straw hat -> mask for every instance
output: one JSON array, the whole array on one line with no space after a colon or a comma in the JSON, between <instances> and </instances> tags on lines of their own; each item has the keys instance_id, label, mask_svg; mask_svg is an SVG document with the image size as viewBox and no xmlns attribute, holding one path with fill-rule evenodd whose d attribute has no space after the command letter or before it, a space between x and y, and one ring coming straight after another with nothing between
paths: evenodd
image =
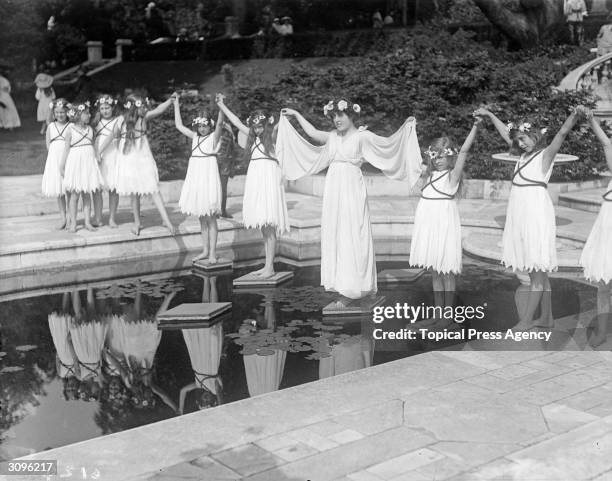
<instances>
[{"instance_id":1,"label":"straw hat","mask_svg":"<svg viewBox=\"0 0 612 481\"><path fill-rule=\"evenodd\" d=\"M38 88L46 88L50 87L53 83L53 77L50 75L43 73L39 73L36 77L34 82Z\"/></svg>"}]
</instances>

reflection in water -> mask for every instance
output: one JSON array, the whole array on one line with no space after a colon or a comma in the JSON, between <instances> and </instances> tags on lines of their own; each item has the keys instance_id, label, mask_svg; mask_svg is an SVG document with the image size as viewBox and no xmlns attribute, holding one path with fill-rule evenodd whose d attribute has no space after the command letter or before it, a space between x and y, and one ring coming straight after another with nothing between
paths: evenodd
<instances>
[{"instance_id":1,"label":"reflection in water","mask_svg":"<svg viewBox=\"0 0 612 481\"><path fill-rule=\"evenodd\" d=\"M329 377L369 367L372 365L374 353L374 340L371 333L371 329L366 328L369 324L365 320L362 323L362 334L343 338L335 336L329 340L329 345L331 346L330 355L326 357L322 357L319 362L319 378Z\"/></svg>"}]
</instances>

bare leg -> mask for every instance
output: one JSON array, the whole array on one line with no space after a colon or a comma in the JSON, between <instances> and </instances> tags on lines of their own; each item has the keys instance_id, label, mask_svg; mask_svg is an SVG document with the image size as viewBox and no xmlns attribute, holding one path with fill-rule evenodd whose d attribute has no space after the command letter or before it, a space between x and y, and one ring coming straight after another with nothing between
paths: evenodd
<instances>
[{"instance_id":1,"label":"bare leg","mask_svg":"<svg viewBox=\"0 0 612 481\"><path fill-rule=\"evenodd\" d=\"M520 318L519 323L513 328L516 330L528 330L534 327L533 317L540 303L545 284L546 284L547 274L541 271L537 271L529 274L531 280L530 291L524 317Z\"/></svg>"},{"instance_id":2,"label":"bare leg","mask_svg":"<svg viewBox=\"0 0 612 481\"><path fill-rule=\"evenodd\" d=\"M218 296L217 286L216 284L217 278L218 277L214 276L210 278L210 302L217 302L219 301Z\"/></svg>"},{"instance_id":3,"label":"bare leg","mask_svg":"<svg viewBox=\"0 0 612 481\"><path fill-rule=\"evenodd\" d=\"M62 310L65 314L66 313L69 311L70 301L70 294L69 292L65 292L62 296Z\"/></svg>"},{"instance_id":4,"label":"bare leg","mask_svg":"<svg viewBox=\"0 0 612 481\"><path fill-rule=\"evenodd\" d=\"M70 215L70 225L69 230L73 233L77 231L77 207L79 194L76 192L71 192L67 194L68 198Z\"/></svg>"},{"instance_id":5,"label":"bare leg","mask_svg":"<svg viewBox=\"0 0 612 481\"><path fill-rule=\"evenodd\" d=\"M444 276L436 271L432 271L432 284L434 299L434 305L436 309L436 312L443 309L445 300L444 285ZM419 327L427 327L439 324L441 320L441 316L439 319L437 315L431 318L421 320L418 324Z\"/></svg>"},{"instance_id":6,"label":"bare leg","mask_svg":"<svg viewBox=\"0 0 612 481\"><path fill-rule=\"evenodd\" d=\"M74 316L75 320L81 320L82 318L82 308L81 303L80 294L78 290L75 290L71 293Z\"/></svg>"},{"instance_id":7,"label":"bare leg","mask_svg":"<svg viewBox=\"0 0 612 481\"><path fill-rule=\"evenodd\" d=\"M220 177L222 193L221 210L221 216L227 218L231 218L232 216L228 214L226 210L227 198L227 188L229 176L225 175L221 175Z\"/></svg>"},{"instance_id":8,"label":"bare leg","mask_svg":"<svg viewBox=\"0 0 612 481\"><path fill-rule=\"evenodd\" d=\"M203 246L202 253L193 258L193 261L197 261L205 258L209 256L209 237L207 217L203 216L199 216L199 220L201 228L201 234Z\"/></svg>"},{"instance_id":9,"label":"bare leg","mask_svg":"<svg viewBox=\"0 0 612 481\"><path fill-rule=\"evenodd\" d=\"M94 220L92 224L95 228L103 225L102 219L103 201L103 195L101 190L97 190L91 194L93 202L94 212Z\"/></svg>"},{"instance_id":10,"label":"bare leg","mask_svg":"<svg viewBox=\"0 0 612 481\"><path fill-rule=\"evenodd\" d=\"M138 236L141 228L140 215L140 196L136 194L131 194L131 202L133 214L134 221L133 226L131 230L134 235Z\"/></svg>"},{"instance_id":11,"label":"bare leg","mask_svg":"<svg viewBox=\"0 0 612 481\"><path fill-rule=\"evenodd\" d=\"M544 282L544 289L542 295L541 304L541 317L533 323L537 327L549 328L554 327L554 319L552 313L552 305L551 290L550 281L547 275Z\"/></svg>"},{"instance_id":12,"label":"bare leg","mask_svg":"<svg viewBox=\"0 0 612 481\"><path fill-rule=\"evenodd\" d=\"M455 275L451 273L443 274L443 279L445 298L445 303L444 301L445 306L454 306L455 297L456 285Z\"/></svg>"},{"instance_id":13,"label":"bare leg","mask_svg":"<svg viewBox=\"0 0 612 481\"><path fill-rule=\"evenodd\" d=\"M117 226L115 218L118 207L119 199L119 195L114 191L109 191L109 226L112 228L116 228Z\"/></svg>"},{"instance_id":14,"label":"bare leg","mask_svg":"<svg viewBox=\"0 0 612 481\"><path fill-rule=\"evenodd\" d=\"M203 280L202 301L202 303L209 303L211 302L210 289L210 280L208 277L204 277Z\"/></svg>"},{"instance_id":15,"label":"bare leg","mask_svg":"<svg viewBox=\"0 0 612 481\"><path fill-rule=\"evenodd\" d=\"M58 207L60 214L60 222L58 225L58 230L61 230L65 228L67 224L66 201L66 197L63 195L57 197Z\"/></svg>"},{"instance_id":16,"label":"bare leg","mask_svg":"<svg viewBox=\"0 0 612 481\"><path fill-rule=\"evenodd\" d=\"M86 292L86 306L88 318L90 320L96 319L97 315L97 312L93 288L89 287Z\"/></svg>"},{"instance_id":17,"label":"bare leg","mask_svg":"<svg viewBox=\"0 0 612 481\"><path fill-rule=\"evenodd\" d=\"M90 231L95 231L96 229L92 226L90 217L91 213L91 197L89 193L82 193L83 204L84 214L84 221L86 229Z\"/></svg>"},{"instance_id":18,"label":"bare leg","mask_svg":"<svg viewBox=\"0 0 612 481\"><path fill-rule=\"evenodd\" d=\"M589 337L589 343L594 349L606 341L609 325L612 321L610 317L611 313L611 304L612 284L610 281L608 284L600 283L598 287L597 302L597 309L596 326L593 330L593 334Z\"/></svg>"},{"instance_id":19,"label":"bare leg","mask_svg":"<svg viewBox=\"0 0 612 481\"><path fill-rule=\"evenodd\" d=\"M264 234L265 257L265 266L255 274L262 278L268 278L274 276L274 261L276 246L276 230L274 226L266 226L262 228L263 236Z\"/></svg>"},{"instance_id":20,"label":"bare leg","mask_svg":"<svg viewBox=\"0 0 612 481\"><path fill-rule=\"evenodd\" d=\"M216 247L218 235L218 227L217 220L215 216L207 216L208 230L208 235L209 253L210 251L209 259L209 263L213 264L217 262L217 258Z\"/></svg>"},{"instance_id":21,"label":"bare leg","mask_svg":"<svg viewBox=\"0 0 612 481\"><path fill-rule=\"evenodd\" d=\"M171 235L176 235L176 228L171 222L165 207L160 193L156 191L152 196L154 202L162 218L164 224L169 231Z\"/></svg>"}]
</instances>

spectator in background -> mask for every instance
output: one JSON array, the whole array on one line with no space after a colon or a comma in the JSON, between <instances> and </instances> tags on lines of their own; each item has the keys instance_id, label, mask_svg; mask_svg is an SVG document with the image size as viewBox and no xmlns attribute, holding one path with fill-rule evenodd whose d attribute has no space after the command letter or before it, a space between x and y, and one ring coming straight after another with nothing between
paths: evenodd
<instances>
[{"instance_id":1,"label":"spectator in background","mask_svg":"<svg viewBox=\"0 0 612 481\"><path fill-rule=\"evenodd\" d=\"M8 68L0 68L0 129L7 129L10 131L21 126L19 115L15 105L10 94L11 90L10 82L5 78Z\"/></svg>"},{"instance_id":2,"label":"spectator in background","mask_svg":"<svg viewBox=\"0 0 612 481\"><path fill-rule=\"evenodd\" d=\"M564 14L569 27L570 37L570 43L581 46L584 39L583 20L587 13L587 9L584 0L564 0Z\"/></svg>"},{"instance_id":3,"label":"spectator in background","mask_svg":"<svg viewBox=\"0 0 612 481\"><path fill-rule=\"evenodd\" d=\"M385 27L386 26L392 26L394 23L394 18L395 12L391 11L385 16L385 17L383 21Z\"/></svg>"},{"instance_id":4,"label":"spectator in background","mask_svg":"<svg viewBox=\"0 0 612 481\"><path fill-rule=\"evenodd\" d=\"M181 28L176 38L176 42L184 42L189 40L187 28Z\"/></svg>"},{"instance_id":5,"label":"spectator in background","mask_svg":"<svg viewBox=\"0 0 612 481\"><path fill-rule=\"evenodd\" d=\"M51 15L47 23L47 29L48 31L52 31L55 27L56 26L55 17Z\"/></svg>"},{"instance_id":6,"label":"spectator in background","mask_svg":"<svg viewBox=\"0 0 612 481\"><path fill-rule=\"evenodd\" d=\"M372 19L372 23L373 21L372 27L376 29L378 28L382 28L383 26L383 19L381 14L378 10L373 14Z\"/></svg>"},{"instance_id":7,"label":"spectator in background","mask_svg":"<svg viewBox=\"0 0 612 481\"><path fill-rule=\"evenodd\" d=\"M41 129L40 134L43 135L46 133L47 125L52 119L50 103L57 97L52 86L54 78L52 76L45 73L39 73L35 79L34 83L37 88L36 90L35 97L38 102L37 111L37 121L41 123Z\"/></svg>"},{"instance_id":8,"label":"spectator in background","mask_svg":"<svg viewBox=\"0 0 612 481\"><path fill-rule=\"evenodd\" d=\"M291 17L287 16L286 16L281 19L281 23L282 35L292 35L293 33L293 28L292 21Z\"/></svg>"},{"instance_id":9,"label":"spectator in background","mask_svg":"<svg viewBox=\"0 0 612 481\"><path fill-rule=\"evenodd\" d=\"M279 35L283 35L283 29L280 23L280 20L278 17L274 18L272 24L271 33L275 33Z\"/></svg>"},{"instance_id":10,"label":"spectator in background","mask_svg":"<svg viewBox=\"0 0 612 481\"><path fill-rule=\"evenodd\" d=\"M606 19L606 23L600 29L597 38L597 53L599 57L606 54L612 52L612 12Z\"/></svg>"}]
</instances>

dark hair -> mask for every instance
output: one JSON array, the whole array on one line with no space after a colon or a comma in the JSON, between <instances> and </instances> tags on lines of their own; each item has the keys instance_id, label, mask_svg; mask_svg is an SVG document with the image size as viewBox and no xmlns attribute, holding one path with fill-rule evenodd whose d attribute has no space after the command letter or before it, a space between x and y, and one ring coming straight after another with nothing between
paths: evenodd
<instances>
[{"instance_id":1,"label":"dark hair","mask_svg":"<svg viewBox=\"0 0 612 481\"><path fill-rule=\"evenodd\" d=\"M78 399L79 395L78 390L79 382L77 378L73 376L62 378L63 390L63 396L65 400L74 400ZM68 393L69 389L75 394L70 396L69 397Z\"/></svg>"},{"instance_id":2,"label":"dark hair","mask_svg":"<svg viewBox=\"0 0 612 481\"><path fill-rule=\"evenodd\" d=\"M431 150L440 152L446 149L451 149L456 152L460 151L457 144L452 138L444 135L443 137L435 138L429 146ZM457 192L455 197L458 198L462 197L464 184L463 181L463 174L462 172L458 185ZM426 174L428 178L435 169L433 165L433 159L427 157L427 169ZM453 168L457 159L457 154L445 156L449 159L449 169Z\"/></svg>"},{"instance_id":3,"label":"dark hair","mask_svg":"<svg viewBox=\"0 0 612 481\"><path fill-rule=\"evenodd\" d=\"M50 86L42 89L44 94L46 97L50 97L54 92L54 89Z\"/></svg>"},{"instance_id":4,"label":"dark hair","mask_svg":"<svg viewBox=\"0 0 612 481\"><path fill-rule=\"evenodd\" d=\"M519 147L518 140L518 135L527 135L534 143L534 152L546 148L547 144L545 134L541 133L539 129L532 129L528 132L522 132L517 129L512 129L509 134L512 141L512 144L510 150L510 154L515 155L520 155L525 152Z\"/></svg>"},{"instance_id":5,"label":"dark hair","mask_svg":"<svg viewBox=\"0 0 612 481\"><path fill-rule=\"evenodd\" d=\"M334 109L327 112L326 116L329 120L333 122L334 115L340 113L344 113L352 122L356 127L360 118L360 113L355 112L352 107L354 103L344 98L340 98L337 102L334 103ZM348 106L345 110L341 111L337 110L337 106L340 101L345 101Z\"/></svg>"},{"instance_id":6,"label":"dark hair","mask_svg":"<svg viewBox=\"0 0 612 481\"><path fill-rule=\"evenodd\" d=\"M217 406L218 402L217 396L215 396L212 392L207 389L203 388L196 402L198 409L201 410Z\"/></svg>"},{"instance_id":7,"label":"dark hair","mask_svg":"<svg viewBox=\"0 0 612 481\"><path fill-rule=\"evenodd\" d=\"M250 120L260 116L266 117L262 122L264 129L260 137L261 142L264 148L264 152L267 156L274 157L274 145L275 141L274 136L275 125L270 122L271 117L269 117L265 111L260 109L257 109L251 113L248 120L249 128L249 132L244 154L245 159L248 163L251 157L251 150L257 136L254 131L254 123Z\"/></svg>"},{"instance_id":8,"label":"dark hair","mask_svg":"<svg viewBox=\"0 0 612 481\"><path fill-rule=\"evenodd\" d=\"M146 131L146 123L145 118L140 116L139 112L140 108L135 105L136 101L141 101L145 106L144 100L139 96L131 94L126 97L126 102L130 102L130 107L126 109L124 113L125 137L125 141L123 149L123 153L126 154L131 150L135 143L136 138L135 129L136 124L139 118L142 119L142 129Z\"/></svg>"}]
</instances>

